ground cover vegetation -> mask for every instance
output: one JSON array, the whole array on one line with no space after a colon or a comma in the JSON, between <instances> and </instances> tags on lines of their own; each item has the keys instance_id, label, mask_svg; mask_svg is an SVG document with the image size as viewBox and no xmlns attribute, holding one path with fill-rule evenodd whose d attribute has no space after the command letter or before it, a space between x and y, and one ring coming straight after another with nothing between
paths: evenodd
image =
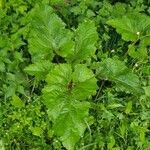
<instances>
[{"instance_id":1,"label":"ground cover vegetation","mask_svg":"<svg viewBox=\"0 0 150 150\"><path fill-rule=\"evenodd\" d=\"M50 0L0 0L0 150L150 150L150 2L145 0Z\"/></svg>"}]
</instances>

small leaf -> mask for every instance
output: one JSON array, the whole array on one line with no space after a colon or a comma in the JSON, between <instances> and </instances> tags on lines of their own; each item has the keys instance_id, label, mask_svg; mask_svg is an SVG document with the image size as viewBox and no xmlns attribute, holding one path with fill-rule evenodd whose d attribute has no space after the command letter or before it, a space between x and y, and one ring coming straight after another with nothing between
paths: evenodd
<instances>
[{"instance_id":1,"label":"small leaf","mask_svg":"<svg viewBox=\"0 0 150 150\"><path fill-rule=\"evenodd\" d=\"M0 72L5 72L5 64L4 63L0 61Z\"/></svg>"},{"instance_id":2,"label":"small leaf","mask_svg":"<svg viewBox=\"0 0 150 150\"><path fill-rule=\"evenodd\" d=\"M150 97L150 86L146 86L148 87L144 87L145 93L146 96L149 97Z\"/></svg>"},{"instance_id":3,"label":"small leaf","mask_svg":"<svg viewBox=\"0 0 150 150\"><path fill-rule=\"evenodd\" d=\"M14 95L12 98L11 104L15 107L17 108L21 108L24 107L24 103L23 102L18 96Z\"/></svg>"},{"instance_id":4,"label":"small leaf","mask_svg":"<svg viewBox=\"0 0 150 150\"><path fill-rule=\"evenodd\" d=\"M129 101L127 104L125 111L126 114L129 114L132 110L132 101Z\"/></svg>"},{"instance_id":5,"label":"small leaf","mask_svg":"<svg viewBox=\"0 0 150 150\"><path fill-rule=\"evenodd\" d=\"M115 104L110 104L106 107L109 109L114 109L119 108L122 107L120 108L125 107L123 105L118 103L113 103Z\"/></svg>"},{"instance_id":6,"label":"small leaf","mask_svg":"<svg viewBox=\"0 0 150 150\"><path fill-rule=\"evenodd\" d=\"M32 127L31 130L33 135L41 137L41 136L43 132L41 128L39 127Z\"/></svg>"},{"instance_id":7,"label":"small leaf","mask_svg":"<svg viewBox=\"0 0 150 150\"><path fill-rule=\"evenodd\" d=\"M145 143L145 130L141 128L140 133L140 142Z\"/></svg>"},{"instance_id":8,"label":"small leaf","mask_svg":"<svg viewBox=\"0 0 150 150\"><path fill-rule=\"evenodd\" d=\"M5 150L5 148L2 140L0 140L0 150Z\"/></svg>"},{"instance_id":9,"label":"small leaf","mask_svg":"<svg viewBox=\"0 0 150 150\"><path fill-rule=\"evenodd\" d=\"M112 136L109 137L108 150L111 150L115 144L115 138Z\"/></svg>"},{"instance_id":10,"label":"small leaf","mask_svg":"<svg viewBox=\"0 0 150 150\"><path fill-rule=\"evenodd\" d=\"M123 121L119 128L120 129L120 133L122 136L126 136L125 135L127 128L127 124L124 122Z\"/></svg>"}]
</instances>

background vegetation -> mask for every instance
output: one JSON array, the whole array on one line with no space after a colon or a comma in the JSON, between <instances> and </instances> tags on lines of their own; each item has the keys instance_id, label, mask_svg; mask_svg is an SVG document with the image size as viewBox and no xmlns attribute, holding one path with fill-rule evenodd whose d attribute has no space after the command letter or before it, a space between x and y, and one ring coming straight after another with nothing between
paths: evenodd
<instances>
[{"instance_id":1,"label":"background vegetation","mask_svg":"<svg viewBox=\"0 0 150 150\"><path fill-rule=\"evenodd\" d=\"M0 0L0 150L60 150L71 149L82 150L150 150L150 16L150 2L145 0L80 0Z\"/></svg>"}]
</instances>

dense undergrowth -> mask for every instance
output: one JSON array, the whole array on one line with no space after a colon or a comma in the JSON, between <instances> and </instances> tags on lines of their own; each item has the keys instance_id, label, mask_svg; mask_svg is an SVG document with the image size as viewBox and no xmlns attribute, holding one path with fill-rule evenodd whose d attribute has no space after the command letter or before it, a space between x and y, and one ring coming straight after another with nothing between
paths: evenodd
<instances>
[{"instance_id":1,"label":"dense undergrowth","mask_svg":"<svg viewBox=\"0 0 150 150\"><path fill-rule=\"evenodd\" d=\"M143 0L85 0L30 0L26 1L20 0L0 0L0 150L74 150L150 150L150 16L150 2Z\"/></svg>"}]
</instances>

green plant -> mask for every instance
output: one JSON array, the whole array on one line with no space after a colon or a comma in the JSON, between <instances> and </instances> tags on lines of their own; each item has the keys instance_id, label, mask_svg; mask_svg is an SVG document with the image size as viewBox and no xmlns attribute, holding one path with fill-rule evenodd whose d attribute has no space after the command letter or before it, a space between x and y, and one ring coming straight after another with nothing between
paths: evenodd
<instances>
[{"instance_id":1,"label":"green plant","mask_svg":"<svg viewBox=\"0 0 150 150\"><path fill-rule=\"evenodd\" d=\"M83 1L79 0L75 1L64 0L64 1L57 0L15 1L10 1L0 0L0 7L0 91L0 149L21 149L46 150L65 149L72 150L76 149L125 150L140 149L145 150L149 149L150 134L149 129L150 103L149 99L150 83L150 61L149 57L150 23L149 11L147 6L149 2L141 1L128 1L120 2L105 0L100 2L96 0L91 1L87 0Z\"/></svg>"}]
</instances>

